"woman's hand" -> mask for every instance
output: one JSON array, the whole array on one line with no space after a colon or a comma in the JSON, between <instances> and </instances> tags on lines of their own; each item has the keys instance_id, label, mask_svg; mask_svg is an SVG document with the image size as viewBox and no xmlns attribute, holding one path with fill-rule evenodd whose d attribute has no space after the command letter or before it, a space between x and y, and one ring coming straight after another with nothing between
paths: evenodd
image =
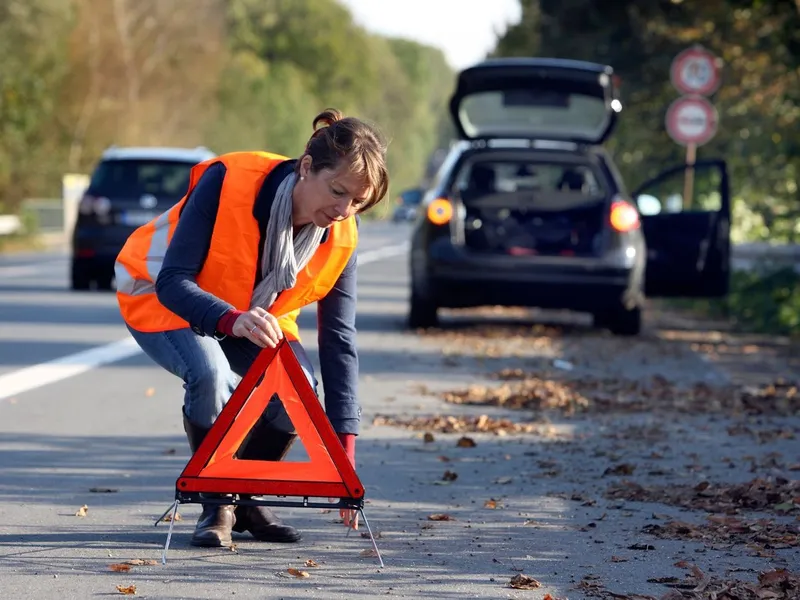
<instances>
[{"instance_id":1,"label":"woman's hand","mask_svg":"<svg viewBox=\"0 0 800 600\"><path fill-rule=\"evenodd\" d=\"M257 345L262 348L275 348L279 342L283 339L283 333L276 318L261 307L257 307L241 314L234 323L232 330L234 336L248 339Z\"/></svg>"},{"instance_id":2,"label":"woman's hand","mask_svg":"<svg viewBox=\"0 0 800 600\"><path fill-rule=\"evenodd\" d=\"M337 435L354 469L356 465L355 460L355 441L356 437L354 434L338 433ZM339 513L343 523L347 527L357 530L359 525L359 511L352 509L340 509ZM338 502L338 498L329 498L330 503Z\"/></svg>"}]
</instances>

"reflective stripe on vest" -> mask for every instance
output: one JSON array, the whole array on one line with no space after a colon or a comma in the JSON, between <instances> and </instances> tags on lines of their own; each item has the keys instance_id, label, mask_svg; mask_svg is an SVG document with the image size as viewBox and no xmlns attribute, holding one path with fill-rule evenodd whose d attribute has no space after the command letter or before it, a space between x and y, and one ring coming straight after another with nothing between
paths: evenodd
<instances>
[{"instance_id":1,"label":"reflective stripe on vest","mask_svg":"<svg viewBox=\"0 0 800 600\"><path fill-rule=\"evenodd\" d=\"M115 269L116 288L118 293L134 296L150 293L155 293L155 282L163 264L164 258L170 238L170 211L166 211L153 221L155 229L152 234L149 249L145 258L148 279L137 279L131 276L120 261L115 262Z\"/></svg>"},{"instance_id":2,"label":"reflective stripe on vest","mask_svg":"<svg viewBox=\"0 0 800 600\"><path fill-rule=\"evenodd\" d=\"M193 167L188 193L179 203L152 221L138 228L129 238L117 258L115 268L118 301L123 318L133 329L149 332L171 330L190 326L187 322L163 306L155 295L155 283L186 199L205 170L216 161L227 166L210 246L203 267L196 279L200 287L243 311L249 307L258 266L259 226L252 213L257 194L267 174L287 157L265 153L238 152L220 156ZM294 287L281 293L269 311L279 318L280 325L289 339L299 339L296 319L301 308L322 298L330 291L352 255L357 243L357 229L354 217L330 226L328 238L317 250L305 269L299 273Z\"/></svg>"}]
</instances>

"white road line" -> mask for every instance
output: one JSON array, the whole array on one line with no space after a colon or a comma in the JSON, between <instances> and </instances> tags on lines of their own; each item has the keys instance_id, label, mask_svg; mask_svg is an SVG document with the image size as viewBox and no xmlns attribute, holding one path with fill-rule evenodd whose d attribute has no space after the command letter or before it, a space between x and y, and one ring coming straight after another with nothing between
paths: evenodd
<instances>
[{"instance_id":1,"label":"white road line","mask_svg":"<svg viewBox=\"0 0 800 600\"><path fill-rule=\"evenodd\" d=\"M0 281L1 281L8 277L26 277L38 274L56 267L65 267L66 263L59 261L49 261L45 262L37 263L34 265L24 265L0 266Z\"/></svg>"},{"instance_id":2,"label":"white road line","mask_svg":"<svg viewBox=\"0 0 800 600\"><path fill-rule=\"evenodd\" d=\"M97 367L123 360L141 353L141 350L131 336L120 340L19 370L0 376L0 401L25 392L87 372ZM410 243L406 242L401 244L380 248L360 253L358 257L358 265L361 266L387 258L402 255L408 251Z\"/></svg>"},{"instance_id":3,"label":"white road line","mask_svg":"<svg viewBox=\"0 0 800 600\"><path fill-rule=\"evenodd\" d=\"M23 277L33 275L39 272L37 268L29 266L11 266L7 267L0 267L0 280L1 280L7 277Z\"/></svg>"},{"instance_id":4,"label":"white road line","mask_svg":"<svg viewBox=\"0 0 800 600\"><path fill-rule=\"evenodd\" d=\"M141 350L131 336L124 339L43 363L0 376L0 400L86 372L98 366L118 361L138 354Z\"/></svg>"}]
</instances>

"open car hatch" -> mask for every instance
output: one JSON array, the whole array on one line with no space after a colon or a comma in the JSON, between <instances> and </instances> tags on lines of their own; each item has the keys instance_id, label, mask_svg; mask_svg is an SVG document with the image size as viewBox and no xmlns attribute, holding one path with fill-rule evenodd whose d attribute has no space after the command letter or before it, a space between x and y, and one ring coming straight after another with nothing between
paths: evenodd
<instances>
[{"instance_id":1,"label":"open car hatch","mask_svg":"<svg viewBox=\"0 0 800 600\"><path fill-rule=\"evenodd\" d=\"M622 106L617 96L612 67L588 62L558 59L524 58L489 59L459 73L456 89L450 101L450 108L455 127L462 139L504 139L515 138L597 144L602 143L611 134Z\"/></svg>"}]
</instances>

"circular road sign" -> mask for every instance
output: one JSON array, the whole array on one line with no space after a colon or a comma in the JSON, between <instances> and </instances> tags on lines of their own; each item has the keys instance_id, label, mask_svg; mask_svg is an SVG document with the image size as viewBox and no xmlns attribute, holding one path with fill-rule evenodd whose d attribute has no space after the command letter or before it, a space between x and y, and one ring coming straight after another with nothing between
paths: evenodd
<instances>
[{"instance_id":1,"label":"circular road sign","mask_svg":"<svg viewBox=\"0 0 800 600\"><path fill-rule=\"evenodd\" d=\"M667 111L665 124L668 133L673 140L680 144L694 144L698 146L705 144L711 140L716 134L718 125L718 113L714 106L706 99L700 96L683 96L672 102Z\"/></svg>"},{"instance_id":2,"label":"circular road sign","mask_svg":"<svg viewBox=\"0 0 800 600\"><path fill-rule=\"evenodd\" d=\"M721 81L721 76L718 57L698 45L680 52L672 61L670 72L671 82L678 91L684 94L697 94L708 96L712 94L719 88Z\"/></svg>"}]
</instances>

